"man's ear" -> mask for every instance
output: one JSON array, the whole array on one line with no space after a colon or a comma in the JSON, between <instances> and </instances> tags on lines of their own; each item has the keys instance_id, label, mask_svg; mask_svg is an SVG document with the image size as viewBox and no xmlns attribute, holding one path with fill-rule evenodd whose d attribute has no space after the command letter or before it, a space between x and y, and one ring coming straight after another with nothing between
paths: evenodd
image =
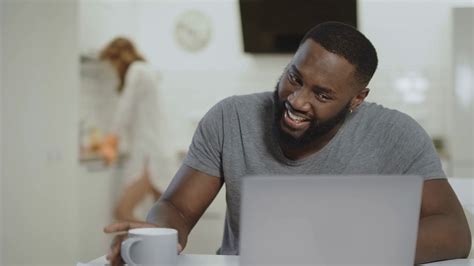
<instances>
[{"instance_id":1,"label":"man's ear","mask_svg":"<svg viewBox=\"0 0 474 266\"><path fill-rule=\"evenodd\" d=\"M358 94L352 99L351 104L351 110L355 110L364 100L368 95L370 91L370 89L369 88L365 88L361 90L360 90Z\"/></svg>"}]
</instances>

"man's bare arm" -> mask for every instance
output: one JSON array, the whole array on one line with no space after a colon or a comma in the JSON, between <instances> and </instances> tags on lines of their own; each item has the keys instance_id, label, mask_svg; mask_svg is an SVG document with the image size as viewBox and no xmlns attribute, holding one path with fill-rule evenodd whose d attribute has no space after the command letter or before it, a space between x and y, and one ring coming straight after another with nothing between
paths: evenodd
<instances>
[{"instance_id":1,"label":"man's bare arm","mask_svg":"<svg viewBox=\"0 0 474 266\"><path fill-rule=\"evenodd\" d=\"M153 207L150 211L147 217L147 222L158 225L161 227L170 227L178 230L179 242L183 250L186 245L188 236L191 230L217 195L223 183L219 177L211 176L184 165L178 171L169 186L160 199Z\"/></svg>"},{"instance_id":2,"label":"man's bare arm","mask_svg":"<svg viewBox=\"0 0 474 266\"><path fill-rule=\"evenodd\" d=\"M154 227L168 227L177 229L179 238L179 247L176 248L180 251L185 247L189 233L220 190L223 183L220 178L211 176L183 165L176 174L168 188L149 213L147 219L148 223L140 222L122 222L111 224L104 228L104 232L109 234L114 233L122 233L115 236L108 254L107 258L113 266L123 265L124 263L120 255L120 249L122 241L128 236L123 233L131 229L137 228Z\"/></svg>"},{"instance_id":3,"label":"man's bare arm","mask_svg":"<svg viewBox=\"0 0 474 266\"><path fill-rule=\"evenodd\" d=\"M434 180L424 181L418 236L415 261L417 264L441 260L468 257L471 247L471 233L463 210L454 192L446 179L438 179Z\"/></svg>"}]
</instances>

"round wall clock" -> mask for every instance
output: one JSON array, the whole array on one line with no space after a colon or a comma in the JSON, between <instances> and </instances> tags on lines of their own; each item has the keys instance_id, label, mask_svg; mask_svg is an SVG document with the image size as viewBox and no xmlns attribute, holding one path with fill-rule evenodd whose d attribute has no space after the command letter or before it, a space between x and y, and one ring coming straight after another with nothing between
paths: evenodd
<instances>
[{"instance_id":1,"label":"round wall clock","mask_svg":"<svg viewBox=\"0 0 474 266\"><path fill-rule=\"evenodd\" d=\"M177 18L174 31L176 41L180 47L188 51L192 52L196 52L201 50L207 46L211 38L212 29L212 25L210 17L204 13L198 10L189 10L184 12L180 15Z\"/></svg>"}]
</instances>

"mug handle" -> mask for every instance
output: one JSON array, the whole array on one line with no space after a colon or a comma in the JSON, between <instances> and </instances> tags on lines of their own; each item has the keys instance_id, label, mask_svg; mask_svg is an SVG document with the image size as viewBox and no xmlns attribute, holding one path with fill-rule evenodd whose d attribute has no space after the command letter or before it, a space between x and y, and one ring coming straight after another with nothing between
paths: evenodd
<instances>
[{"instance_id":1,"label":"mug handle","mask_svg":"<svg viewBox=\"0 0 474 266\"><path fill-rule=\"evenodd\" d=\"M121 247L121 255L124 261L129 265L138 265L132 261L130 254L130 250L134 244L142 240L141 238L129 238L122 242Z\"/></svg>"}]
</instances>

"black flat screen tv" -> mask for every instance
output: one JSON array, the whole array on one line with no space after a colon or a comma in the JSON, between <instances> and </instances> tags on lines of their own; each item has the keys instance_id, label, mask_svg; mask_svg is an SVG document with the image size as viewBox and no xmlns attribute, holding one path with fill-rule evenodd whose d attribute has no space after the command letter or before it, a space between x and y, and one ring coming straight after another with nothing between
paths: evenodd
<instances>
[{"instance_id":1,"label":"black flat screen tv","mask_svg":"<svg viewBox=\"0 0 474 266\"><path fill-rule=\"evenodd\" d=\"M245 53L295 53L301 39L308 30L317 24L328 21L339 21L357 27L357 0L239 0L244 46Z\"/></svg>"}]
</instances>

